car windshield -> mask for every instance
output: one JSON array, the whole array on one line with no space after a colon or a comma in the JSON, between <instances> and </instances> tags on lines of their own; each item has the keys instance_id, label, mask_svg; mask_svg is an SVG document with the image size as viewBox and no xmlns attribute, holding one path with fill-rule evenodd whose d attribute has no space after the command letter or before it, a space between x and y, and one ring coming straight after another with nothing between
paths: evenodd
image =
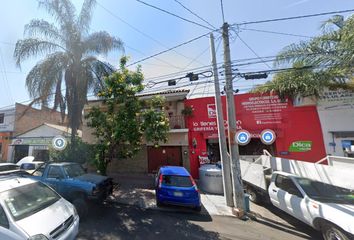
<instances>
[{"instance_id":1,"label":"car windshield","mask_svg":"<svg viewBox=\"0 0 354 240\"><path fill-rule=\"evenodd\" d=\"M331 202L345 204L354 204L354 191L352 191L348 189L339 187L321 182L303 178L296 178L297 181L302 188L310 198L317 200L321 202Z\"/></svg>"},{"instance_id":2,"label":"car windshield","mask_svg":"<svg viewBox=\"0 0 354 240\"><path fill-rule=\"evenodd\" d=\"M1 193L0 192L0 197L4 202L9 211L13 217L16 221L24 218L34 214L51 205L60 199L60 196L44 184L39 182L35 182L30 184L15 188L10 189Z\"/></svg>"},{"instance_id":3,"label":"car windshield","mask_svg":"<svg viewBox=\"0 0 354 240\"><path fill-rule=\"evenodd\" d=\"M162 180L163 185L167 186L184 187L192 187L193 185L193 184L189 176L185 176L167 175L163 175L163 182Z\"/></svg>"},{"instance_id":4,"label":"car windshield","mask_svg":"<svg viewBox=\"0 0 354 240\"><path fill-rule=\"evenodd\" d=\"M81 165L77 164L69 164L71 165L66 165L64 166L64 170L66 174L69 178L74 178L82 175L86 173L85 172L83 168L82 169Z\"/></svg>"}]
</instances>

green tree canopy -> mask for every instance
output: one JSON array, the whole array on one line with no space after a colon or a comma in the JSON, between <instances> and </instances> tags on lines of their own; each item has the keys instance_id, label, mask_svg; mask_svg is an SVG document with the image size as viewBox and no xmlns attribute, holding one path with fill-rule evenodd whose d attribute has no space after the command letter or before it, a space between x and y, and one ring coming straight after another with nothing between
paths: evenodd
<instances>
[{"instance_id":1,"label":"green tree canopy","mask_svg":"<svg viewBox=\"0 0 354 240\"><path fill-rule=\"evenodd\" d=\"M69 125L72 129L72 139L74 142L77 131L81 123L83 107L87 100L87 92L98 89L103 85L102 78L110 74L115 70L110 64L100 61L96 56L99 54L106 54L110 51L116 49L123 49L123 44L120 39L110 36L107 32L103 31L95 32L90 34L89 29L92 17L92 13L96 0L84 0L80 13L76 16L76 11L74 6L70 0L39 0L39 7L43 8L54 18L54 24L42 19L35 19L25 26L24 34L25 38L17 41L14 53L17 65L21 67L21 63L29 58L43 57L31 70L26 78L26 86L29 92L30 97L34 99L32 103L39 103L46 104L50 101L54 102L54 109L60 108L63 117L67 109Z\"/></svg>"},{"instance_id":2,"label":"green tree canopy","mask_svg":"<svg viewBox=\"0 0 354 240\"><path fill-rule=\"evenodd\" d=\"M144 77L139 66L136 71L130 71L125 67L127 58L121 58L120 70L115 72L105 79L105 88L97 94L102 100L102 106L91 108L85 117L88 119L88 126L94 129L93 133L98 139L96 159L96 165L102 174L106 172L107 164L114 158L125 158L134 156L141 148L144 136L147 142L151 142L157 147L160 141L166 142L169 129L169 123L164 111L164 99L160 97L153 98L149 101L140 100L137 94L141 92L144 88L142 82Z\"/></svg>"},{"instance_id":3,"label":"green tree canopy","mask_svg":"<svg viewBox=\"0 0 354 240\"><path fill-rule=\"evenodd\" d=\"M326 88L334 89L338 88L354 90L354 15L345 20L342 16L336 15L322 24L322 34L310 40L292 44L284 48L277 56L275 66L280 66L293 67L294 69L276 74L272 81L268 82L264 85L256 88L253 92L275 92L283 97L287 96L291 97L300 94L305 97L310 95L317 96Z\"/></svg>"}]
</instances>

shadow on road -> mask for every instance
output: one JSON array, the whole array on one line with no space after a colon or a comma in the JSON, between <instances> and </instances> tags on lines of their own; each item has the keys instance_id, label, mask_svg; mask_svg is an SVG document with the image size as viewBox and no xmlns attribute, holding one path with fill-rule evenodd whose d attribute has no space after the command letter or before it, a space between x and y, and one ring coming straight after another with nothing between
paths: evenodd
<instances>
[{"instance_id":1,"label":"shadow on road","mask_svg":"<svg viewBox=\"0 0 354 240\"><path fill-rule=\"evenodd\" d=\"M252 220L256 221L261 224L268 226L275 229L280 230L305 239L314 239L318 240L322 239L322 235L311 227L303 223L297 219L275 207L273 205L265 203L262 207L267 208L270 212L278 217L284 221L284 223L274 220L253 212L251 212L250 216Z\"/></svg>"},{"instance_id":2,"label":"shadow on road","mask_svg":"<svg viewBox=\"0 0 354 240\"><path fill-rule=\"evenodd\" d=\"M211 217L206 215L198 214L193 214L185 212L179 214L166 212L162 218L160 211L144 210L134 206L108 203L100 206L93 206L88 217L84 222L80 223L80 230L78 239L106 240L111 239L198 239L220 239L218 233L204 230L203 228L190 222L190 220L197 221L211 221Z\"/></svg>"}]
</instances>

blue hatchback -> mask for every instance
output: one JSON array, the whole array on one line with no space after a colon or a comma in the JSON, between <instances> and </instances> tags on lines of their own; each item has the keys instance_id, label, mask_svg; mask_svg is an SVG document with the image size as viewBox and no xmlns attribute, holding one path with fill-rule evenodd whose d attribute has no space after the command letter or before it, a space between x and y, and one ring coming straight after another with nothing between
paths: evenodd
<instances>
[{"instance_id":1,"label":"blue hatchback","mask_svg":"<svg viewBox=\"0 0 354 240\"><path fill-rule=\"evenodd\" d=\"M155 182L156 202L157 206L161 206L163 204L167 204L183 206L192 207L194 210L199 211L201 210L201 206L200 195L196 184L194 180L188 171L184 167L170 166L162 166L159 170L156 176Z\"/></svg>"}]
</instances>

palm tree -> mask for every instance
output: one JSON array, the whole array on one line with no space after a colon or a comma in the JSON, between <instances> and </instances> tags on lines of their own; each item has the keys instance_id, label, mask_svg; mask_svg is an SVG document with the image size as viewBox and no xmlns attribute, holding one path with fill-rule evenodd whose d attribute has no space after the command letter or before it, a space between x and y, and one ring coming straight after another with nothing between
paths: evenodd
<instances>
[{"instance_id":1,"label":"palm tree","mask_svg":"<svg viewBox=\"0 0 354 240\"><path fill-rule=\"evenodd\" d=\"M37 103L47 104L49 101L53 101L54 105L53 109L59 109L64 115L67 109L68 117L68 123L72 130L72 142L82 121L82 111L87 99L88 92L95 91L103 86L102 78L108 75L114 71L113 67L109 64L101 61L95 56L99 54L106 54L110 51L116 49L123 50L123 44L121 40L112 36L104 31L89 33L89 29L92 17L92 11L96 2L95 0L85 0L82 7L81 12L77 16L74 5L68 0L39 0L39 6L45 9L54 19L54 23L49 23L48 21L40 19L35 19L25 26L24 34L25 38L17 41L14 53L17 66L21 67L21 63L31 57L44 57L31 69L26 78L26 86L30 95L33 100L32 104ZM65 95L61 92L65 90Z\"/></svg>"},{"instance_id":2,"label":"palm tree","mask_svg":"<svg viewBox=\"0 0 354 240\"><path fill-rule=\"evenodd\" d=\"M353 33L354 29L354 15L345 20L343 16L337 15L322 23L322 31L321 35L310 40L292 44L284 48L277 56L275 66L284 65L291 65L295 70L288 72L284 72L276 74L273 80L254 90L257 92L265 92L274 91L283 96L294 96L298 94L318 96L323 89L328 88L341 88L354 90L354 74L354 37Z\"/></svg>"}]
</instances>

